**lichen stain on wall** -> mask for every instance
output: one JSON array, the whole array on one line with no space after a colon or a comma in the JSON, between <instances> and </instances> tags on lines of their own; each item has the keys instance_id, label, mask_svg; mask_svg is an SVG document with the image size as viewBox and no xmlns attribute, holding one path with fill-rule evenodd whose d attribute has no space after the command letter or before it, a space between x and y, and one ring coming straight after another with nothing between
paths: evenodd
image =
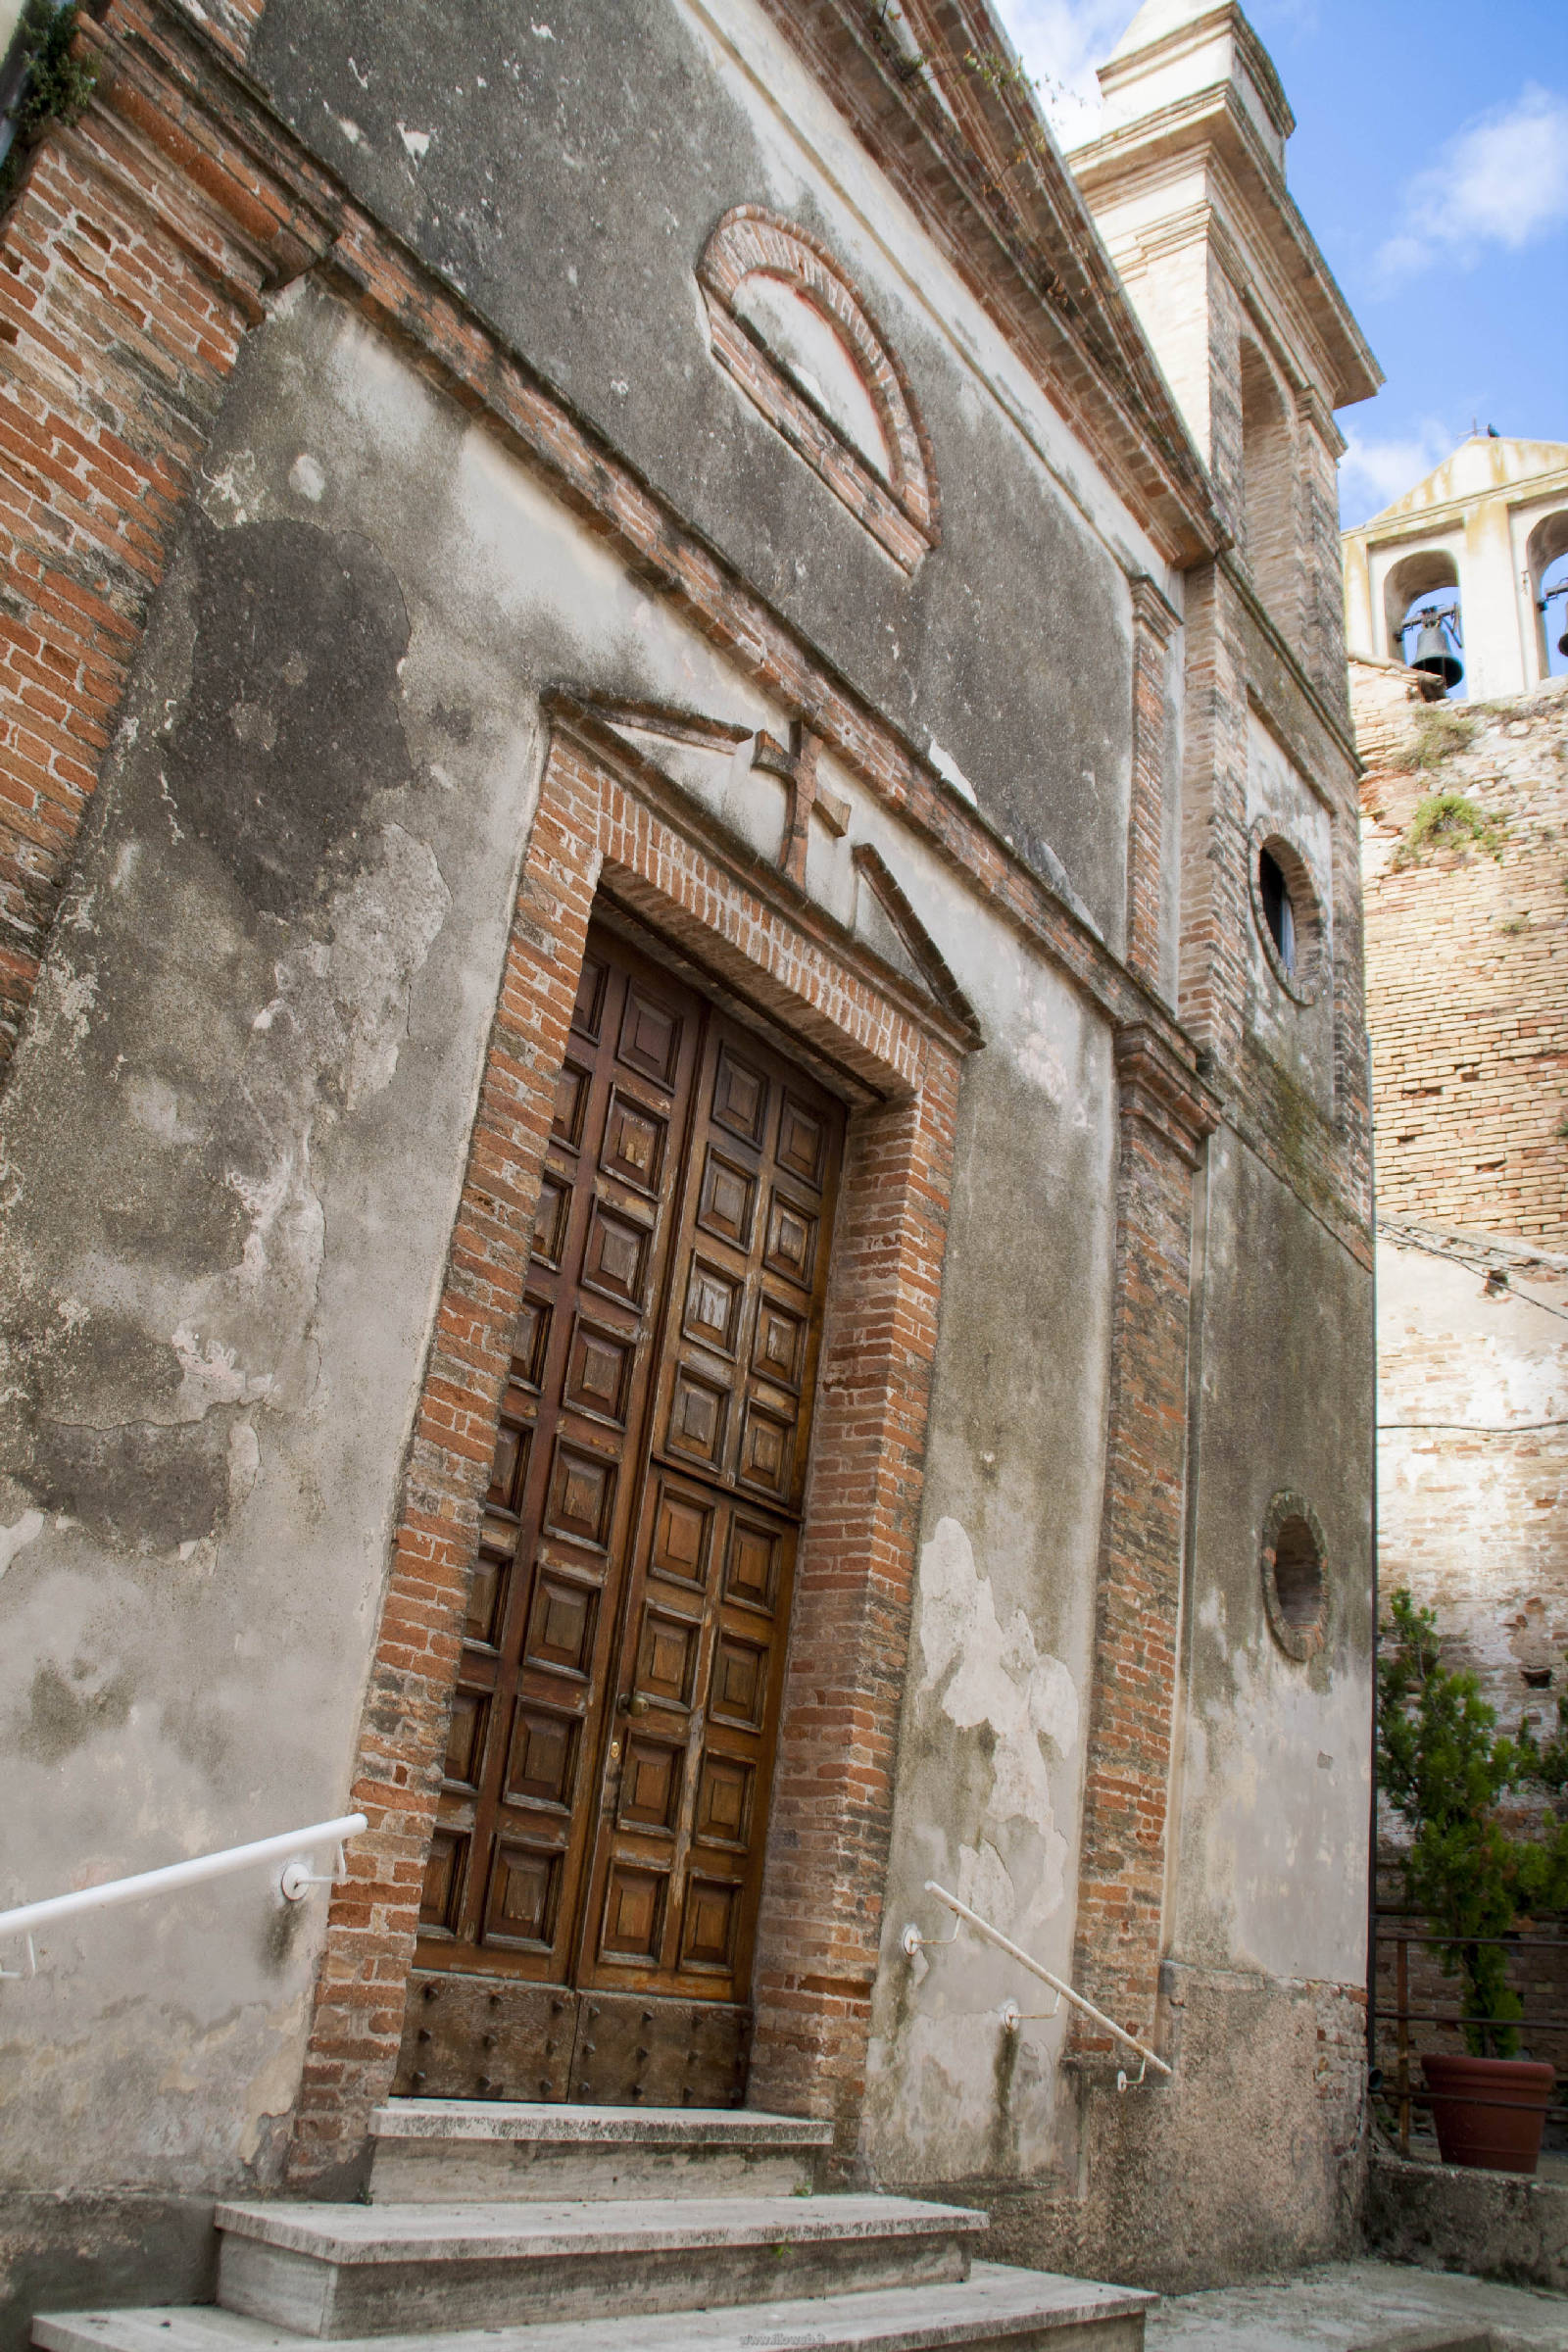
<instances>
[{"instance_id":1,"label":"lichen stain on wall","mask_svg":"<svg viewBox=\"0 0 1568 2352\"><path fill-rule=\"evenodd\" d=\"M1188 1813L1188 1861L1201 1868L1202 1896L1187 1910L1194 1927L1184 1939L1182 1958L1297 1981L1346 1981L1364 1929L1365 1830L1369 1792L1365 1733L1371 1694L1366 1673L1344 1658L1317 1674L1267 1649L1256 1628L1235 1644L1227 1639L1227 1611L1222 1593L1211 1589L1197 1612L1203 1641L1228 1653L1224 1690L1211 1688L1187 1720L1183 1766ZM1317 1890L1309 1907L1299 1897L1304 1884Z\"/></svg>"},{"instance_id":2,"label":"lichen stain on wall","mask_svg":"<svg viewBox=\"0 0 1568 2352\"><path fill-rule=\"evenodd\" d=\"M157 860L123 851L92 893L68 904L62 935L76 944L48 965L41 1020L75 1062L83 1092L121 1091L126 1114L116 1212L84 1215L66 1236L56 1218L31 1219L11 1267L13 1443L5 1466L31 1505L68 1516L113 1549L190 1552L210 1541L254 1483L261 1449L246 1410L307 1401L316 1374L310 1339L324 1249L324 1216L311 1167L321 1134L392 1080L413 985L451 904L432 851L397 824L370 821L373 793L414 780L398 709L398 671L410 632L395 577L367 542L289 521L215 526L196 515L186 590L193 630L188 676L150 737L133 715L121 750L140 771L145 835L166 837ZM265 999L245 1034L183 986L177 908L200 939L232 932L225 960L252 964ZM162 941L166 987L156 1031L135 973L147 937ZM221 1038L219 1054L192 1033L209 1021ZM69 1259L69 1295L50 1277Z\"/></svg>"},{"instance_id":3,"label":"lichen stain on wall","mask_svg":"<svg viewBox=\"0 0 1568 2352\"><path fill-rule=\"evenodd\" d=\"M1004 1630L999 1622L991 1583L980 1571L968 1534L956 1519L943 1518L921 1553L919 1642L924 1662L921 1691L936 1691L942 1711L960 1731L986 1726L992 1738L993 1786L988 1815L997 1824L1021 1819L1054 1836L1056 1848L1054 1878L1036 1891L1029 1907L1031 1917L1048 1918L1058 1906L1065 1888L1060 1867L1066 1846L1054 1830L1046 1741L1065 1760L1078 1737L1078 1694L1067 1668L1056 1658L1040 1652L1024 1611L1015 1609Z\"/></svg>"},{"instance_id":4,"label":"lichen stain on wall","mask_svg":"<svg viewBox=\"0 0 1568 2352\"><path fill-rule=\"evenodd\" d=\"M1022 1608L1001 1620L992 1583L961 1521L944 1516L921 1551L917 1634L921 1672L911 1695L928 1747L959 1735L951 1780L961 1795L950 1818L974 1822L974 1836L952 1851L942 1826L928 1823L916 1834L933 1877L1027 1949L1065 1903L1068 1843L1057 1825L1051 1771L1074 1763L1080 1729L1079 1692L1065 1664L1042 1649ZM953 1952L920 1952L905 1974L890 2030L873 2064L873 2102L913 2100L918 2119L903 2112L887 2141L946 2178L1016 2172L1038 2153L1050 2122L1054 2050L1061 2029L1032 2017L1014 2034L1001 2025L1001 2004L1015 1995L1026 2012L1051 2006L1048 1992L1036 2003L1015 1966L963 1931ZM928 1897L921 1914L933 1935L937 1908ZM991 2065L976 2062L980 2042L990 2044Z\"/></svg>"}]
</instances>

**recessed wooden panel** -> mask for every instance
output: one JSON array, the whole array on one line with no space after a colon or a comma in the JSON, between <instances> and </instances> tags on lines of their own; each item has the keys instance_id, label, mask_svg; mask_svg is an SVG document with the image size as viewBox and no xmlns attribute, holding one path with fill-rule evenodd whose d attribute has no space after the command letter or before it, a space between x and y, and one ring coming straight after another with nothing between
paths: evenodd
<instances>
[{"instance_id":1,"label":"recessed wooden panel","mask_svg":"<svg viewBox=\"0 0 1568 2352\"><path fill-rule=\"evenodd\" d=\"M592 1212L584 1254L582 1276L584 1287L638 1310L645 1304L652 1235L648 1229L597 1201Z\"/></svg>"},{"instance_id":2,"label":"recessed wooden panel","mask_svg":"<svg viewBox=\"0 0 1568 2352\"><path fill-rule=\"evenodd\" d=\"M673 1383L665 1442L668 1450L707 1466L716 1466L722 1454L729 1400L727 1391L681 1366L677 1371Z\"/></svg>"},{"instance_id":3,"label":"recessed wooden panel","mask_svg":"<svg viewBox=\"0 0 1568 2352\"><path fill-rule=\"evenodd\" d=\"M544 1571L537 1579L528 1632L526 1659L533 1666L586 1678L590 1665L598 1596L596 1592Z\"/></svg>"},{"instance_id":4,"label":"recessed wooden panel","mask_svg":"<svg viewBox=\"0 0 1568 2352\"><path fill-rule=\"evenodd\" d=\"M678 1813L684 1766L684 1749L639 1738L627 1740L622 1768L619 1816L622 1827L659 1835L673 1834Z\"/></svg>"},{"instance_id":5,"label":"recessed wooden panel","mask_svg":"<svg viewBox=\"0 0 1568 2352\"><path fill-rule=\"evenodd\" d=\"M519 1511L521 1495L527 1473L531 1434L528 1426L507 1416L500 1423L487 1502L501 1511L515 1515Z\"/></svg>"},{"instance_id":6,"label":"recessed wooden panel","mask_svg":"<svg viewBox=\"0 0 1568 2352\"><path fill-rule=\"evenodd\" d=\"M810 1289L815 1266L818 1218L775 1191L769 1201L763 1263L768 1269L805 1289Z\"/></svg>"},{"instance_id":7,"label":"recessed wooden panel","mask_svg":"<svg viewBox=\"0 0 1568 2352\"><path fill-rule=\"evenodd\" d=\"M766 1121L769 1086L766 1076L726 1045L718 1053L712 1094L712 1116L714 1123L754 1146L760 1146Z\"/></svg>"},{"instance_id":8,"label":"recessed wooden panel","mask_svg":"<svg viewBox=\"0 0 1568 2352\"><path fill-rule=\"evenodd\" d=\"M550 1532L591 1546L603 1547L608 1537L616 1477L614 1464L580 1449L558 1444L551 1479L545 1523Z\"/></svg>"},{"instance_id":9,"label":"recessed wooden panel","mask_svg":"<svg viewBox=\"0 0 1568 2352\"><path fill-rule=\"evenodd\" d=\"M666 1089L672 1085L678 1060L683 1027L682 1015L672 1006L656 999L652 994L634 984L627 991L619 1037L619 1059Z\"/></svg>"},{"instance_id":10,"label":"recessed wooden panel","mask_svg":"<svg viewBox=\"0 0 1568 2352\"><path fill-rule=\"evenodd\" d=\"M460 1690L455 1694L449 1722L443 1776L448 1784L466 1788L476 1787L487 1720L489 1703L485 1695Z\"/></svg>"},{"instance_id":11,"label":"recessed wooden panel","mask_svg":"<svg viewBox=\"0 0 1568 2352\"><path fill-rule=\"evenodd\" d=\"M579 1321L572 1335L564 1393L565 1401L576 1408L623 1427L625 1421L631 1384L634 1350L631 1343L598 1327Z\"/></svg>"},{"instance_id":12,"label":"recessed wooden panel","mask_svg":"<svg viewBox=\"0 0 1568 2352\"><path fill-rule=\"evenodd\" d=\"M574 1006L571 1028L596 1044L601 1036L604 1010L611 978L609 965L604 958L589 954L584 956Z\"/></svg>"},{"instance_id":13,"label":"recessed wooden panel","mask_svg":"<svg viewBox=\"0 0 1568 2352\"><path fill-rule=\"evenodd\" d=\"M746 1728L760 1729L766 1690L767 1647L746 1642L726 1633L721 1634L715 1646L710 1706L712 1718Z\"/></svg>"},{"instance_id":14,"label":"recessed wooden panel","mask_svg":"<svg viewBox=\"0 0 1568 2352\"><path fill-rule=\"evenodd\" d=\"M702 1879L693 1875L687 1881L681 1953L683 1967L728 1972L733 1963L736 1920L740 1888L734 1885Z\"/></svg>"},{"instance_id":15,"label":"recessed wooden panel","mask_svg":"<svg viewBox=\"0 0 1568 2352\"><path fill-rule=\"evenodd\" d=\"M738 1477L748 1486L781 1498L787 1494L791 1481L793 1463L794 1420L750 1400L745 1407L737 1471Z\"/></svg>"},{"instance_id":16,"label":"recessed wooden panel","mask_svg":"<svg viewBox=\"0 0 1568 2352\"><path fill-rule=\"evenodd\" d=\"M777 1154L779 1166L812 1188L820 1189L826 1150L827 1134L824 1120L786 1090L782 1096Z\"/></svg>"},{"instance_id":17,"label":"recessed wooden panel","mask_svg":"<svg viewBox=\"0 0 1568 2352\"><path fill-rule=\"evenodd\" d=\"M554 1269L561 1265L564 1245L570 1201L570 1186L549 1172L542 1177L531 1245L533 1255Z\"/></svg>"},{"instance_id":18,"label":"recessed wooden panel","mask_svg":"<svg viewBox=\"0 0 1568 2352\"><path fill-rule=\"evenodd\" d=\"M668 1874L621 1866L612 1872L607 1900L601 1956L609 1960L654 1966L660 1959L668 1884Z\"/></svg>"},{"instance_id":19,"label":"recessed wooden panel","mask_svg":"<svg viewBox=\"0 0 1568 2352\"><path fill-rule=\"evenodd\" d=\"M537 1847L503 1838L496 1847L483 1936L486 1943L548 1949L553 1939L563 1862L560 1850Z\"/></svg>"},{"instance_id":20,"label":"recessed wooden panel","mask_svg":"<svg viewBox=\"0 0 1568 2352\"><path fill-rule=\"evenodd\" d=\"M512 1564L510 1556L501 1556L487 1544L481 1544L469 1586L466 1613L465 1633L467 1641L492 1647L497 1644L507 1595Z\"/></svg>"},{"instance_id":21,"label":"recessed wooden panel","mask_svg":"<svg viewBox=\"0 0 1568 2352\"><path fill-rule=\"evenodd\" d=\"M580 1727L576 1719L531 1705L519 1704L515 1714L505 1783L505 1793L509 1801L566 1811L572 1800Z\"/></svg>"},{"instance_id":22,"label":"recessed wooden panel","mask_svg":"<svg viewBox=\"0 0 1568 2352\"><path fill-rule=\"evenodd\" d=\"M573 1151L580 1148L586 1120L592 1078L591 1070L568 1058L563 1065L558 1081L552 1134L557 1142Z\"/></svg>"},{"instance_id":23,"label":"recessed wooden panel","mask_svg":"<svg viewBox=\"0 0 1568 2352\"><path fill-rule=\"evenodd\" d=\"M798 1389L804 1376L808 1328L807 1320L765 1296L760 1301L752 1359L753 1369L762 1377L787 1388Z\"/></svg>"},{"instance_id":24,"label":"recessed wooden panel","mask_svg":"<svg viewBox=\"0 0 1568 2352\"><path fill-rule=\"evenodd\" d=\"M714 1507L661 1480L656 1502L650 1569L659 1576L699 1590L705 1586L708 1578L714 1518Z\"/></svg>"},{"instance_id":25,"label":"recessed wooden panel","mask_svg":"<svg viewBox=\"0 0 1568 2352\"><path fill-rule=\"evenodd\" d=\"M700 1624L653 1607L645 1610L636 1662L636 1691L667 1706L689 1708L695 1686L701 1632Z\"/></svg>"},{"instance_id":26,"label":"recessed wooden panel","mask_svg":"<svg viewBox=\"0 0 1568 2352\"><path fill-rule=\"evenodd\" d=\"M694 1258L688 1279L682 1322L683 1335L713 1351L733 1356L737 1345L744 1284L712 1263Z\"/></svg>"},{"instance_id":27,"label":"recessed wooden panel","mask_svg":"<svg viewBox=\"0 0 1568 2352\"><path fill-rule=\"evenodd\" d=\"M706 1230L745 1250L751 1247L757 1193L756 1180L744 1166L710 1146L703 1174L697 1222Z\"/></svg>"},{"instance_id":28,"label":"recessed wooden panel","mask_svg":"<svg viewBox=\"0 0 1568 2352\"><path fill-rule=\"evenodd\" d=\"M772 1612L777 1594L784 1539L778 1531L749 1520L737 1512L731 1527L726 1556L724 1590L726 1599L748 1607Z\"/></svg>"},{"instance_id":29,"label":"recessed wooden panel","mask_svg":"<svg viewBox=\"0 0 1568 2352\"><path fill-rule=\"evenodd\" d=\"M612 1100L600 1163L603 1168L625 1184L652 1197L658 1195L663 1171L667 1129L665 1121L633 1100L618 1093Z\"/></svg>"},{"instance_id":30,"label":"recessed wooden panel","mask_svg":"<svg viewBox=\"0 0 1568 2352\"><path fill-rule=\"evenodd\" d=\"M421 1932L451 1933L456 1920L469 1842L467 1837L437 1829L426 1861L419 1915Z\"/></svg>"},{"instance_id":31,"label":"recessed wooden panel","mask_svg":"<svg viewBox=\"0 0 1568 2352\"><path fill-rule=\"evenodd\" d=\"M750 1837L754 1768L744 1761L709 1752L704 1757L699 1780L694 1835L699 1842L745 1852Z\"/></svg>"},{"instance_id":32,"label":"recessed wooden panel","mask_svg":"<svg viewBox=\"0 0 1568 2352\"><path fill-rule=\"evenodd\" d=\"M524 1299L514 1337L512 1378L526 1390L537 1392L541 1383L550 1331L552 1310L547 1301L531 1297Z\"/></svg>"}]
</instances>

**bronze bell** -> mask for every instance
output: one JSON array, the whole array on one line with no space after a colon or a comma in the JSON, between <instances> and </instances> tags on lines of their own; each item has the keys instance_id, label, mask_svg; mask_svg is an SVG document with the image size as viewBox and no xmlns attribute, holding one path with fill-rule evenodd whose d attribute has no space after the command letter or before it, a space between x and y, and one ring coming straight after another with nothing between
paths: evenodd
<instances>
[{"instance_id":1,"label":"bronze bell","mask_svg":"<svg viewBox=\"0 0 1568 2352\"><path fill-rule=\"evenodd\" d=\"M1558 641L1557 650L1561 655L1568 657L1568 625L1565 625L1564 632ZM1568 623L1568 607L1565 607L1565 623Z\"/></svg>"},{"instance_id":2,"label":"bronze bell","mask_svg":"<svg viewBox=\"0 0 1568 2352\"><path fill-rule=\"evenodd\" d=\"M1444 625L1435 609L1430 608L1422 613L1415 653L1409 666L1441 680L1446 691L1460 683L1464 674L1462 665L1449 649Z\"/></svg>"}]
</instances>

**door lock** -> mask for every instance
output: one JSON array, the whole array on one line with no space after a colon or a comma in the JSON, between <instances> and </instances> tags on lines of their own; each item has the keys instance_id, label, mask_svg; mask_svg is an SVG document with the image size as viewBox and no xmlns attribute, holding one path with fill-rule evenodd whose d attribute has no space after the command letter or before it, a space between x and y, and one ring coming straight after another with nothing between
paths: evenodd
<instances>
[{"instance_id":1,"label":"door lock","mask_svg":"<svg viewBox=\"0 0 1568 2352\"><path fill-rule=\"evenodd\" d=\"M622 1692L616 1702L619 1714L637 1717L645 1716L649 1711L650 1702L646 1696L640 1693L632 1694Z\"/></svg>"}]
</instances>

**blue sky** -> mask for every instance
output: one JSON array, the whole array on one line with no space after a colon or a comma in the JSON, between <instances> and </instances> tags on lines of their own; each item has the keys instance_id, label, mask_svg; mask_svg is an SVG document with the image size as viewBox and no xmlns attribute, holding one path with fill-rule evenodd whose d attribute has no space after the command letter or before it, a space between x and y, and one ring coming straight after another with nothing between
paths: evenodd
<instances>
[{"instance_id":1,"label":"blue sky","mask_svg":"<svg viewBox=\"0 0 1568 2352\"><path fill-rule=\"evenodd\" d=\"M1365 519L1421 477L1478 423L1518 437L1568 441L1568 0L1253 0L1248 14L1273 56L1298 122L1289 152L1290 185L1389 378L1377 400L1339 413L1351 448L1342 468L1342 514L1348 526ZM1094 65L1109 53L1136 13L1136 0L995 0L1066 145L1094 135Z\"/></svg>"}]
</instances>

